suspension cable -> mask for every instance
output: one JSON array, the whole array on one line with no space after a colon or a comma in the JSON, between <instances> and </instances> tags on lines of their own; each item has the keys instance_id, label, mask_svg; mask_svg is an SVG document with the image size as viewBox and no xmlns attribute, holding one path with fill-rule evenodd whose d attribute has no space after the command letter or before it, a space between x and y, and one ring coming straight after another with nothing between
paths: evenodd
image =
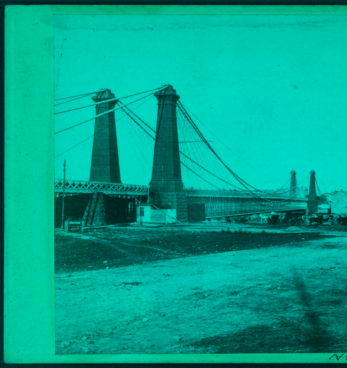
<instances>
[{"instance_id":1,"label":"suspension cable","mask_svg":"<svg viewBox=\"0 0 347 368\"><path fill-rule=\"evenodd\" d=\"M142 126L141 124L137 122L125 108L121 106L120 108L124 111L127 116L137 125L151 138L154 140L155 140L155 137Z\"/></svg>"},{"instance_id":2,"label":"suspension cable","mask_svg":"<svg viewBox=\"0 0 347 368\"><path fill-rule=\"evenodd\" d=\"M192 162L200 168L208 173L219 180L228 185L235 188L240 190L242 188L240 188L226 180L209 170L200 164L182 151L180 149L180 154L181 154L186 158Z\"/></svg>"},{"instance_id":3,"label":"suspension cable","mask_svg":"<svg viewBox=\"0 0 347 368\"><path fill-rule=\"evenodd\" d=\"M70 151L82 144L84 143L93 137L94 137L94 133L93 133L81 141L69 147L69 148L62 152L56 155L55 158L56 159L60 157ZM118 122L127 116L125 114L118 119L117 118L117 122ZM106 131L107 127L103 129L102 132Z\"/></svg>"},{"instance_id":4,"label":"suspension cable","mask_svg":"<svg viewBox=\"0 0 347 368\"><path fill-rule=\"evenodd\" d=\"M253 196L266 201L272 202L272 201L257 194L256 191L266 194L270 195L274 193L269 193L258 189L254 187L239 176L225 163L213 148L203 135L202 133L190 116L186 110L180 100L177 105L178 107L196 132L205 144L216 157L222 164L240 184ZM283 199L283 201L287 201L291 199ZM249 189L252 188L253 190Z\"/></svg>"},{"instance_id":5,"label":"suspension cable","mask_svg":"<svg viewBox=\"0 0 347 368\"><path fill-rule=\"evenodd\" d=\"M56 155L55 158L56 159L68 152L72 150L90 139L94 136L94 133L93 133L86 138L70 147L64 151ZM152 97L150 96L149 96L137 106L134 108L137 109L145 103L147 102L148 98ZM121 117L116 119L117 124L118 122L128 116L125 114L124 113ZM107 128L105 128L101 131L106 131Z\"/></svg>"},{"instance_id":6,"label":"suspension cable","mask_svg":"<svg viewBox=\"0 0 347 368\"><path fill-rule=\"evenodd\" d=\"M208 184L216 189L220 190L221 188L213 184L209 181L203 177L194 170L188 166L188 165L183 162L181 162L182 166L183 166L194 174L202 180Z\"/></svg>"},{"instance_id":7,"label":"suspension cable","mask_svg":"<svg viewBox=\"0 0 347 368\"><path fill-rule=\"evenodd\" d=\"M205 144L222 164L243 187L253 195L254 195L260 198L257 194L250 190L248 186L246 185L242 179L238 177L236 173L235 173L229 168L215 151L205 138L199 129L190 117L186 110L184 108L182 104L179 101L177 105L181 111L198 135Z\"/></svg>"},{"instance_id":8,"label":"suspension cable","mask_svg":"<svg viewBox=\"0 0 347 368\"><path fill-rule=\"evenodd\" d=\"M155 133L155 129L154 129L142 119L137 115L134 111L127 107L127 105L124 105L122 101L119 101L118 104L123 108L121 109L125 109L137 119L143 123L146 127L154 133Z\"/></svg>"},{"instance_id":9,"label":"suspension cable","mask_svg":"<svg viewBox=\"0 0 347 368\"><path fill-rule=\"evenodd\" d=\"M321 192L316 178L315 179L315 183L318 191L319 197L321 194Z\"/></svg>"},{"instance_id":10,"label":"suspension cable","mask_svg":"<svg viewBox=\"0 0 347 368\"><path fill-rule=\"evenodd\" d=\"M81 122L68 127L60 130L54 133L56 135L74 128L78 126L82 125L99 117L110 113L113 111L114 111L118 108L115 107L102 113L96 115L91 118Z\"/></svg>"},{"instance_id":11,"label":"suspension cable","mask_svg":"<svg viewBox=\"0 0 347 368\"><path fill-rule=\"evenodd\" d=\"M65 101L59 102L54 104L54 106L58 106L63 104L70 103L70 102L84 98L96 93L98 93L96 92L90 92L92 93L88 93L81 95L79 95L73 98L69 99ZM102 91L100 91L97 92L101 92Z\"/></svg>"},{"instance_id":12,"label":"suspension cable","mask_svg":"<svg viewBox=\"0 0 347 368\"><path fill-rule=\"evenodd\" d=\"M222 145L230 152L235 156L239 156L237 157L244 163L254 169L254 166L238 153L233 151L225 142L221 139L210 129L208 127L201 119L201 118L196 115L192 110L190 107L189 110L186 106L185 109L189 112L191 116L193 116L198 123L206 130Z\"/></svg>"},{"instance_id":13,"label":"suspension cable","mask_svg":"<svg viewBox=\"0 0 347 368\"><path fill-rule=\"evenodd\" d=\"M115 106L115 107L100 114L98 114L93 117L82 122L78 123L74 125L60 130L54 133L56 135L81 125L86 123L96 118L107 114L120 109L123 107L119 107ZM135 103L152 95L152 92L151 94L143 96L137 99L126 104L125 106Z\"/></svg>"},{"instance_id":14,"label":"suspension cable","mask_svg":"<svg viewBox=\"0 0 347 368\"><path fill-rule=\"evenodd\" d=\"M55 98L56 101L69 99L88 95L93 94L94 94L103 90L103 89L99 91L95 91L81 94L65 97Z\"/></svg>"},{"instance_id":15,"label":"suspension cable","mask_svg":"<svg viewBox=\"0 0 347 368\"><path fill-rule=\"evenodd\" d=\"M66 110L53 113L55 114L55 115L69 112L82 109L88 108L97 105L109 102L116 101L129 98L135 96L142 94L148 93L150 92L159 91L165 88L166 88L166 86L162 86L154 89L149 90L121 97L117 97L100 101L96 102L92 104L87 105Z\"/></svg>"},{"instance_id":16,"label":"suspension cable","mask_svg":"<svg viewBox=\"0 0 347 368\"><path fill-rule=\"evenodd\" d=\"M131 114L131 113L136 116L137 116L133 111L125 106L126 107L125 109L122 105L122 110L129 116L131 120L145 132L151 139L155 140L155 136L153 135L149 132L138 122L136 120ZM220 188L216 186L204 178L193 169L183 162L181 162L182 165L201 179L211 186L220 189ZM180 151L187 159L193 162L204 170L208 172L210 172L188 156L183 153ZM140 120L141 122L146 124L147 128L151 130L151 131L155 133L155 130L152 128L146 123L141 119ZM211 172L210 171L211 175L216 176ZM129 111L126 110L131 110Z\"/></svg>"},{"instance_id":17,"label":"suspension cable","mask_svg":"<svg viewBox=\"0 0 347 368\"><path fill-rule=\"evenodd\" d=\"M139 119L141 123L145 124L146 127L154 133L155 133L155 131L150 125L143 121L143 119L139 118L137 114L134 113L131 109L126 106L122 106L123 111L125 111L132 120L148 135L153 139L155 140L155 136L154 136L150 133L142 126L135 120L136 119L129 114L132 114L137 118ZM179 150L180 154L181 154L190 161L196 165L201 169L218 179L223 182L237 189L241 189L240 188L220 177L209 170L187 155L181 150Z\"/></svg>"}]
</instances>

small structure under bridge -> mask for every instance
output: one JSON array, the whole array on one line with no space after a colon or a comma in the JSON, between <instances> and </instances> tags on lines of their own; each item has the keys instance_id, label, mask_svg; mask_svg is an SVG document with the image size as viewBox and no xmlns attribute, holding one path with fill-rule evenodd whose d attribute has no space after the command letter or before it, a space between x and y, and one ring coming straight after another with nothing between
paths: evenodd
<instances>
[{"instance_id":1,"label":"small structure under bridge","mask_svg":"<svg viewBox=\"0 0 347 368\"><path fill-rule=\"evenodd\" d=\"M156 131L151 131L146 123L118 99L107 89L96 93L94 97L96 112L90 177L88 181L65 179L55 179L56 207L56 227L61 226L61 213L64 207L64 219L81 219L85 226L98 226L136 221L137 208L146 206L159 211L171 210L177 222L200 221L205 219L222 218L260 213L283 212L314 213L317 207L315 172L311 173L309 198L298 194L296 186L296 175L293 170L290 174L290 187L283 193L259 190L249 184L230 169L204 137L184 107L179 101L179 97L173 87L169 85L157 89L155 95L158 101L158 113ZM176 112L178 108L198 135L216 157L236 179L240 183L241 189L219 190L208 190L186 189L182 180L181 169L182 165L194 173L193 165L196 165L210 174L214 175L200 163L196 162L180 151L179 146ZM146 185L121 183L114 109L116 104L120 108L144 130L155 142L151 182ZM193 164L191 168L181 160L182 154Z\"/></svg>"}]
</instances>

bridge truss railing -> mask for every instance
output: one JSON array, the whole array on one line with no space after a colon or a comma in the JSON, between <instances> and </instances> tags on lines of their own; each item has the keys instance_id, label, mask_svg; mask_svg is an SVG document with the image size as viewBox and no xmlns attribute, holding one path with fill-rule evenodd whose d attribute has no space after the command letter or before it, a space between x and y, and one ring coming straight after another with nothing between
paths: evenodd
<instances>
[{"instance_id":1,"label":"bridge truss railing","mask_svg":"<svg viewBox=\"0 0 347 368\"><path fill-rule=\"evenodd\" d=\"M64 181L61 179L55 179L54 185L55 193L61 193L64 191L65 193L78 194L90 193L101 192L105 194L114 195L120 195L141 196L148 195L148 186L144 185L128 184L117 183L97 182L77 180L66 180L64 186Z\"/></svg>"},{"instance_id":2,"label":"bridge truss railing","mask_svg":"<svg viewBox=\"0 0 347 368\"><path fill-rule=\"evenodd\" d=\"M285 194L279 194L274 192L273 194L267 193L262 194L258 198L246 191L230 190L209 190L187 189L186 192L188 197L195 197L228 198L245 198L245 199L249 198L257 200L269 200L274 201L287 200L291 202L306 202L308 199L301 196L297 196L293 197Z\"/></svg>"}]
</instances>

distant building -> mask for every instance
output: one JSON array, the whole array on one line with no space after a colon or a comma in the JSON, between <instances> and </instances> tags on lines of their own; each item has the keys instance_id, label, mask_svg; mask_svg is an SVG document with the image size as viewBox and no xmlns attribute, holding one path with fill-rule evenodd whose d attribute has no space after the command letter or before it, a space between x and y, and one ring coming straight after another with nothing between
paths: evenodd
<instances>
[{"instance_id":1,"label":"distant building","mask_svg":"<svg viewBox=\"0 0 347 368\"><path fill-rule=\"evenodd\" d=\"M331 213L331 209L330 204L328 204L322 203L324 204L319 204L318 207L318 214L329 214Z\"/></svg>"},{"instance_id":2,"label":"distant building","mask_svg":"<svg viewBox=\"0 0 347 368\"><path fill-rule=\"evenodd\" d=\"M153 208L153 206L149 204L143 204L137 207L137 223L139 224L152 223L163 224L176 223L177 221L176 209L163 209Z\"/></svg>"},{"instance_id":3,"label":"distant building","mask_svg":"<svg viewBox=\"0 0 347 368\"><path fill-rule=\"evenodd\" d=\"M345 191L336 191L325 195L327 199L328 204L330 205L331 211L332 214L347 215L347 192Z\"/></svg>"}]
</instances>

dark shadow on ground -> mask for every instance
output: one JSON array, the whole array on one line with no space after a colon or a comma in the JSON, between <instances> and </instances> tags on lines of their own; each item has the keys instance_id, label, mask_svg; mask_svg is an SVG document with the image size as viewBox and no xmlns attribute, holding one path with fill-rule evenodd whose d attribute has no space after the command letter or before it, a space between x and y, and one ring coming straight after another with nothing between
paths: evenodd
<instances>
[{"instance_id":1,"label":"dark shadow on ground","mask_svg":"<svg viewBox=\"0 0 347 368\"><path fill-rule=\"evenodd\" d=\"M293 281L302 305L304 314L303 319L303 331L306 337L308 346L310 347L310 352L314 353L332 351L330 350L332 346L336 345L335 339L327 330L328 327L321 317L315 305L313 296L308 291L303 277L298 272L294 271L294 276Z\"/></svg>"},{"instance_id":2,"label":"dark shadow on ground","mask_svg":"<svg viewBox=\"0 0 347 368\"><path fill-rule=\"evenodd\" d=\"M250 327L234 333L219 335L206 338L192 344L196 353L224 354L241 353L271 353L306 352L312 352L307 346L307 342L301 330L301 325L299 321L283 321L275 326L265 325L258 325Z\"/></svg>"},{"instance_id":3,"label":"dark shadow on ground","mask_svg":"<svg viewBox=\"0 0 347 368\"><path fill-rule=\"evenodd\" d=\"M314 299L308 291L305 283L303 277L294 271L293 283L296 290L300 305L302 306L302 311L299 311L296 319L283 318L279 320L274 319L274 324L268 325L261 324L252 326L234 333L224 334L204 338L187 346L193 347L195 353L229 354L234 353L319 353L336 351L340 351L342 347L340 342L328 332L328 326L322 319L315 306ZM282 311L278 311L279 316Z\"/></svg>"}]
</instances>

